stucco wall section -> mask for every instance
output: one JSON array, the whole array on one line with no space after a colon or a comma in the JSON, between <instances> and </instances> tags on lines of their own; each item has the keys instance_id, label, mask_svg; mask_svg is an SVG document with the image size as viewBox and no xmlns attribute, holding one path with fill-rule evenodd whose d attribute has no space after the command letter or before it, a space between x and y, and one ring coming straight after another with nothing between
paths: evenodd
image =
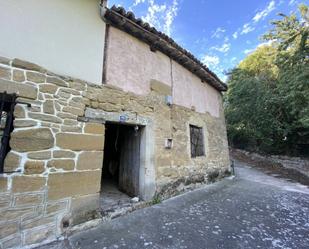
<instances>
[{"instance_id":1,"label":"stucco wall section","mask_svg":"<svg viewBox=\"0 0 309 249\"><path fill-rule=\"evenodd\" d=\"M182 106L190 109L192 108L201 113L209 113L215 117L219 117L220 100L222 97L218 91L206 83L202 83L200 79L176 62L172 61L169 57L158 51L152 52L147 44L120 30L110 27L109 34L106 65L106 82L107 84L116 86L127 92L132 92L139 95L147 95L150 91L150 81L154 79L167 85L172 87L173 91L174 104Z\"/></svg>"},{"instance_id":2,"label":"stucco wall section","mask_svg":"<svg viewBox=\"0 0 309 249\"><path fill-rule=\"evenodd\" d=\"M6 39L0 39L0 55L7 57L24 59L41 65L57 73L74 77L89 81L93 83L101 84L102 78L103 56L104 46L105 24L100 18L99 9L99 0L34 0L0 0L0 23L1 37Z\"/></svg>"},{"instance_id":3,"label":"stucco wall section","mask_svg":"<svg viewBox=\"0 0 309 249\"><path fill-rule=\"evenodd\" d=\"M222 97L220 93L210 85L201 82L199 78L177 63L173 61L172 63L173 73L173 90L174 104L192 109L198 112L203 113L209 112L213 117L219 117L220 101Z\"/></svg>"},{"instance_id":4,"label":"stucco wall section","mask_svg":"<svg viewBox=\"0 0 309 249\"><path fill-rule=\"evenodd\" d=\"M132 92L139 95L147 95L150 91L150 80L154 79L164 83L170 86L171 84L171 71L170 60L167 56L160 52L152 52L147 44L144 43L122 31L110 26L108 43L107 68L106 83L112 85L119 87L125 91Z\"/></svg>"}]
</instances>

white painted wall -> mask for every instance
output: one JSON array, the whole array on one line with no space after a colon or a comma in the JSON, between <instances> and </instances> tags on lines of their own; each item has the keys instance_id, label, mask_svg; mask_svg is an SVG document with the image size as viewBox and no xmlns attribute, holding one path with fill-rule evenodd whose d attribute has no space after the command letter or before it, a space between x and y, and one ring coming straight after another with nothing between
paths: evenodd
<instances>
[{"instance_id":1,"label":"white painted wall","mask_svg":"<svg viewBox=\"0 0 309 249\"><path fill-rule=\"evenodd\" d=\"M101 19L99 12L99 0L0 0L0 56L11 58L18 58L32 62L44 67L53 72L78 78L89 81L93 83L101 84L102 80L103 58L104 46L105 24Z\"/></svg>"}]
</instances>

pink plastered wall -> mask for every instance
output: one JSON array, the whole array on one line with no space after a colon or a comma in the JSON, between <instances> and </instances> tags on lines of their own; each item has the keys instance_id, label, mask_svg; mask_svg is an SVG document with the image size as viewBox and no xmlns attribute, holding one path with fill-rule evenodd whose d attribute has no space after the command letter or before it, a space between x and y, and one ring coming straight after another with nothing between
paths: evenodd
<instances>
[{"instance_id":1,"label":"pink plastered wall","mask_svg":"<svg viewBox=\"0 0 309 249\"><path fill-rule=\"evenodd\" d=\"M197 112L204 113L209 112L212 116L219 117L220 115L220 101L221 95L218 91L208 84L201 82L201 79L196 76L173 60L172 66L173 70L173 92L174 104L175 104L189 108L195 107L194 108Z\"/></svg>"},{"instance_id":2,"label":"pink plastered wall","mask_svg":"<svg viewBox=\"0 0 309 249\"><path fill-rule=\"evenodd\" d=\"M139 95L147 95L150 91L150 80L154 79L170 86L171 84L171 71L170 58L159 51L155 53L151 51L148 45L120 30L111 27L109 31L107 66L107 83L119 87L125 91L132 92Z\"/></svg>"},{"instance_id":3,"label":"pink plastered wall","mask_svg":"<svg viewBox=\"0 0 309 249\"><path fill-rule=\"evenodd\" d=\"M106 78L106 83L120 88L128 92L132 92L139 95L147 95L150 91L150 81L154 79L172 87L173 91L173 102L178 105L190 108L194 107L197 112L204 113L208 112L215 117L220 117L220 103L221 94L215 89L206 83L202 83L200 79L175 61L171 61L169 57L158 51L152 52L147 44L120 30L110 27L107 49Z\"/></svg>"}]
</instances>

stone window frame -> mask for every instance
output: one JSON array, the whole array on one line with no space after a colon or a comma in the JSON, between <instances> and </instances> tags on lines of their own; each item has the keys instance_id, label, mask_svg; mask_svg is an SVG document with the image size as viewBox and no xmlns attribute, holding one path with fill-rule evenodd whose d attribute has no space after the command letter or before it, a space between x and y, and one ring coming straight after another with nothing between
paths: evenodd
<instances>
[{"instance_id":1,"label":"stone window frame","mask_svg":"<svg viewBox=\"0 0 309 249\"><path fill-rule=\"evenodd\" d=\"M187 141L186 146L187 156L193 164L197 164L202 163L209 159L210 155L209 141L210 137L209 131L208 122L205 117L204 117L199 114L193 113L188 119L186 123L186 131ZM203 128L204 148L205 155L204 156L196 157L195 158L191 157L191 153L190 134L190 125L191 125Z\"/></svg>"}]
</instances>

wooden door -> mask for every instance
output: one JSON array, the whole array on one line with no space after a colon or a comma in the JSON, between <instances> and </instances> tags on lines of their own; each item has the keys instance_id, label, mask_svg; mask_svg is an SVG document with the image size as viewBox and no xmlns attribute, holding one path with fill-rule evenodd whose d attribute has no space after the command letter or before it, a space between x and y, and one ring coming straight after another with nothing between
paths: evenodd
<instances>
[{"instance_id":1,"label":"wooden door","mask_svg":"<svg viewBox=\"0 0 309 249\"><path fill-rule=\"evenodd\" d=\"M124 139L123 144L121 150L120 162L119 173L119 189L127 194L132 197L135 197L139 195L139 180L140 158L140 149L141 131L135 132L133 126L132 129L127 129L124 135Z\"/></svg>"}]
</instances>

